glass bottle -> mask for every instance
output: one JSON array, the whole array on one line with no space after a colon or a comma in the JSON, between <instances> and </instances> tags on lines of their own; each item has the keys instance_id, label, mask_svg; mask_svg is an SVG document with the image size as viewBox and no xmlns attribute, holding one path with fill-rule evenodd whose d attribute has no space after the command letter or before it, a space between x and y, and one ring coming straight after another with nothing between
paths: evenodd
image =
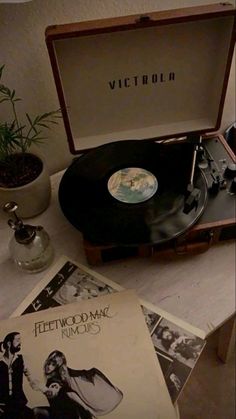
<instances>
[{"instance_id":1,"label":"glass bottle","mask_svg":"<svg viewBox=\"0 0 236 419\"><path fill-rule=\"evenodd\" d=\"M9 226L15 231L14 235L9 243L9 249L11 257L19 269L31 273L39 272L47 268L53 260L54 253L50 238L48 234L42 226L35 226L23 223L23 221L17 216L16 212L18 205L14 202L8 202L3 206L4 211L14 216L14 220L10 219L8 221Z\"/></svg>"}]
</instances>

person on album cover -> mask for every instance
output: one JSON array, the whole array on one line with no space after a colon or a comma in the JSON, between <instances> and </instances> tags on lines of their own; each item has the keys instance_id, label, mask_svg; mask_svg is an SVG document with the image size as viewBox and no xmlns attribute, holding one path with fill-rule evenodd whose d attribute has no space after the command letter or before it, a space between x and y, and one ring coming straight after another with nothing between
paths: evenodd
<instances>
[{"instance_id":1,"label":"person on album cover","mask_svg":"<svg viewBox=\"0 0 236 419\"><path fill-rule=\"evenodd\" d=\"M47 358L44 365L44 371L46 382L46 387L40 389L42 390L48 399L50 405L49 409L44 407L35 409L37 419L49 418L58 419L66 419L69 417L56 416L55 410L59 416L59 408L62 398L66 403L67 409L71 409L74 416L71 415L70 419L90 419L105 415L115 409L121 401L123 397L122 392L109 381L109 380L102 372L95 368L88 370L75 370L68 367L65 355L61 352L55 349Z\"/></svg>"},{"instance_id":2,"label":"person on album cover","mask_svg":"<svg viewBox=\"0 0 236 419\"><path fill-rule=\"evenodd\" d=\"M34 419L33 411L27 406L27 399L23 390L23 375L26 376L32 388L35 388L29 372L25 365L23 357L19 352L21 349L21 340L19 332L11 332L5 336L4 340L0 344L0 419Z\"/></svg>"},{"instance_id":3,"label":"person on album cover","mask_svg":"<svg viewBox=\"0 0 236 419\"><path fill-rule=\"evenodd\" d=\"M180 335L180 334L171 330L167 325L163 327L159 327L156 336L160 339L163 346L173 357L176 354L180 354L184 359L189 360L189 359L196 360L199 355L202 345L201 339L194 337L189 337L184 335Z\"/></svg>"},{"instance_id":4,"label":"person on album cover","mask_svg":"<svg viewBox=\"0 0 236 419\"><path fill-rule=\"evenodd\" d=\"M48 380L47 385L48 389L45 394L46 394L50 407L49 411L49 415L50 419L90 419L94 417L91 412L86 409L81 405L81 401L76 392L71 390L68 385L59 380L53 378Z\"/></svg>"},{"instance_id":5,"label":"person on album cover","mask_svg":"<svg viewBox=\"0 0 236 419\"><path fill-rule=\"evenodd\" d=\"M109 286L94 279L91 279L89 275L85 274L80 274L71 276L67 281L56 293L53 297L53 300L60 305L69 303L76 302L83 300L87 300L98 296L105 295L113 291Z\"/></svg>"},{"instance_id":6,"label":"person on album cover","mask_svg":"<svg viewBox=\"0 0 236 419\"><path fill-rule=\"evenodd\" d=\"M173 372L171 372L169 376L166 379L166 383L171 396L173 402L175 402L183 386L183 384L178 376Z\"/></svg>"},{"instance_id":7,"label":"person on album cover","mask_svg":"<svg viewBox=\"0 0 236 419\"><path fill-rule=\"evenodd\" d=\"M181 380L179 379L177 375L172 372L169 377L169 381L170 381L177 392L179 392L182 386Z\"/></svg>"}]
</instances>

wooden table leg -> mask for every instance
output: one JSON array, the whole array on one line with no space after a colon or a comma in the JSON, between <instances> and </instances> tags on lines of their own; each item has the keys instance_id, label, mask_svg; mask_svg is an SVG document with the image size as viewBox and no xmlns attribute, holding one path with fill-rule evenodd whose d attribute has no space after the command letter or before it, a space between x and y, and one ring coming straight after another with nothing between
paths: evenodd
<instances>
[{"instance_id":1,"label":"wooden table leg","mask_svg":"<svg viewBox=\"0 0 236 419\"><path fill-rule=\"evenodd\" d=\"M235 344L235 331L236 321L235 317L233 317L230 319L220 327L219 334L219 339L217 353L218 357L220 358L222 362L226 363L233 352L233 351Z\"/></svg>"}]
</instances>

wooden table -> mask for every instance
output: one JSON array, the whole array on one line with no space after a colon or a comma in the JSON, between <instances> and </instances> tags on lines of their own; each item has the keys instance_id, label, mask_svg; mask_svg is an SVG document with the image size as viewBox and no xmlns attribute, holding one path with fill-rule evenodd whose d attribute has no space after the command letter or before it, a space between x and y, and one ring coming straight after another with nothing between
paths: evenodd
<instances>
[{"instance_id":1,"label":"wooden table","mask_svg":"<svg viewBox=\"0 0 236 419\"><path fill-rule=\"evenodd\" d=\"M220 329L220 337L218 354L222 360L226 361L233 341L232 334L234 327L235 303L235 242L225 242L214 246L205 253L196 255L163 257L157 254L151 257L136 258L106 263L93 269L128 288L135 288L141 297L157 305L161 308L203 330L207 336L217 329ZM19 271L10 259L7 245L13 233L7 225L7 216L1 212L0 220L0 318L7 318L44 275L46 271L36 274L27 274ZM52 197L50 206L42 215L26 221L35 225L40 224L49 232L55 249L55 260L63 254L88 266L83 247L82 236L64 217L58 204L57 189L63 172L59 172L51 177L52 189Z\"/></svg>"}]
</instances>

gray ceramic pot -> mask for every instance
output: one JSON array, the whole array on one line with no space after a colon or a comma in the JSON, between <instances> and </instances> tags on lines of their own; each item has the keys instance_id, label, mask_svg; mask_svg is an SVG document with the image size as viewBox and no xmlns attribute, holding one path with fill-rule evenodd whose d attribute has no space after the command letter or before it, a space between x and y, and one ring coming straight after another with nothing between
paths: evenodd
<instances>
[{"instance_id":1,"label":"gray ceramic pot","mask_svg":"<svg viewBox=\"0 0 236 419\"><path fill-rule=\"evenodd\" d=\"M49 173L44 161L40 158L39 158L42 162L42 171L36 179L29 183L25 185L19 187L9 188L0 187L0 204L1 208L6 202L15 201L18 205L18 215L23 218L28 218L33 217L43 212L49 206L51 194L51 189L50 178Z\"/></svg>"}]
</instances>

